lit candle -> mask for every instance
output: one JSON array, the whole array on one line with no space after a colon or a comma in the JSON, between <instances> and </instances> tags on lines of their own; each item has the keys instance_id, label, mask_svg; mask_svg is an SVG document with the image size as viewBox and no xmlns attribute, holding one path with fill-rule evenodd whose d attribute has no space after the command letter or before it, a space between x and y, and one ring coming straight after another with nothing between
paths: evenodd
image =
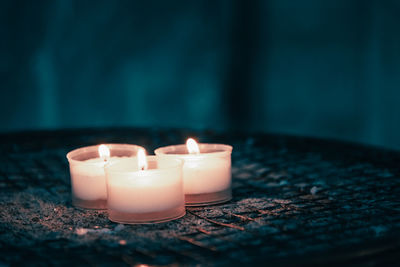
<instances>
[{"instance_id":1,"label":"lit candle","mask_svg":"<svg viewBox=\"0 0 400 267\"><path fill-rule=\"evenodd\" d=\"M66 155L70 165L72 200L73 205L79 207L93 209L107 209L107 194L104 168L105 164L114 162L124 158L136 156L138 150L140 146L124 144L105 144L98 146L90 146L77 149L72 151Z\"/></svg>"},{"instance_id":2,"label":"lit candle","mask_svg":"<svg viewBox=\"0 0 400 267\"><path fill-rule=\"evenodd\" d=\"M231 157L232 147L228 145L218 144L197 144L197 142L190 138L185 145L176 145L159 148L155 150L155 154L161 158L175 158L184 160L183 171L184 189L186 205L193 206L215 204L225 202L231 199Z\"/></svg>"},{"instance_id":3,"label":"lit candle","mask_svg":"<svg viewBox=\"0 0 400 267\"><path fill-rule=\"evenodd\" d=\"M161 159L154 156L145 156L144 150L139 150L136 158L125 159L111 164L107 164L105 168L107 178L108 208L109 219L116 222L132 224L139 223L152 223L163 222L179 218L185 215L185 205L183 189L182 174L182 161L175 159Z\"/></svg>"}]
</instances>

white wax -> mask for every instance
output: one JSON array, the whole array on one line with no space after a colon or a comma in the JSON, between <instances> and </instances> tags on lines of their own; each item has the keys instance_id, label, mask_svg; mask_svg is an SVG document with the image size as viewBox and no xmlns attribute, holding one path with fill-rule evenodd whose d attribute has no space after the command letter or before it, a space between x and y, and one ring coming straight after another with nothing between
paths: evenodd
<instances>
[{"instance_id":1,"label":"white wax","mask_svg":"<svg viewBox=\"0 0 400 267\"><path fill-rule=\"evenodd\" d=\"M107 199L106 181L105 178L104 165L107 163L101 158L95 158L84 161L82 161L76 164L70 164L70 171L71 177L72 191L75 197L84 200L92 200ZM107 162L112 163L116 161L126 157L110 157Z\"/></svg>"},{"instance_id":2,"label":"white wax","mask_svg":"<svg viewBox=\"0 0 400 267\"><path fill-rule=\"evenodd\" d=\"M200 152L199 154L189 154L186 145L176 145L159 148L154 151L156 155L161 158L172 158L184 160L183 171L183 175L184 193L187 195L198 194L215 193L230 189L231 185L231 157L232 147L227 145L217 144L199 144Z\"/></svg>"},{"instance_id":3,"label":"white wax","mask_svg":"<svg viewBox=\"0 0 400 267\"><path fill-rule=\"evenodd\" d=\"M164 211L179 207L184 205L184 198L182 180L182 175L181 166L172 169L135 171L123 172L124 167L116 168L116 171L107 171L108 209L111 210L129 213L146 213Z\"/></svg>"},{"instance_id":4,"label":"white wax","mask_svg":"<svg viewBox=\"0 0 400 267\"><path fill-rule=\"evenodd\" d=\"M231 163L230 159L220 158L203 158L200 160L193 161L187 160L185 162L183 168L184 190L185 194L195 194L210 193L222 191L227 189L231 187Z\"/></svg>"}]
</instances>

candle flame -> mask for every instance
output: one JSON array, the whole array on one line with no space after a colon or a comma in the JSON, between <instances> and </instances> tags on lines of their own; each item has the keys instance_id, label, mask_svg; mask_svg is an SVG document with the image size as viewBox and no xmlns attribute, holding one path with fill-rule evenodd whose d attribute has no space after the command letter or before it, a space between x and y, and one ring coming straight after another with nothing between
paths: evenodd
<instances>
[{"instance_id":1,"label":"candle flame","mask_svg":"<svg viewBox=\"0 0 400 267\"><path fill-rule=\"evenodd\" d=\"M98 149L99 157L103 159L105 160L103 161L107 161L110 156L110 151L108 147L105 145L103 144L98 147Z\"/></svg>"},{"instance_id":2,"label":"candle flame","mask_svg":"<svg viewBox=\"0 0 400 267\"><path fill-rule=\"evenodd\" d=\"M189 154L199 154L200 152L200 150L198 144L194 139L190 138L189 138L186 143L187 149Z\"/></svg>"},{"instance_id":3,"label":"candle flame","mask_svg":"<svg viewBox=\"0 0 400 267\"><path fill-rule=\"evenodd\" d=\"M137 156L138 162L138 166L139 170L147 170L148 168L148 163L146 157L146 151L142 148L138 150Z\"/></svg>"}]
</instances>

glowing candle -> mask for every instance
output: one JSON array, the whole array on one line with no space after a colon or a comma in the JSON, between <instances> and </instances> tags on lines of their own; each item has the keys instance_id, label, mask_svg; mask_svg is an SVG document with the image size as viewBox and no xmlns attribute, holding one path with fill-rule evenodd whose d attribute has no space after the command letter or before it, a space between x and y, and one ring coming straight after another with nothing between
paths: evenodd
<instances>
[{"instance_id":1,"label":"glowing candle","mask_svg":"<svg viewBox=\"0 0 400 267\"><path fill-rule=\"evenodd\" d=\"M155 154L161 158L175 158L184 160L183 171L184 189L186 205L192 205L194 206L221 203L231 199L231 157L232 147L228 145L216 144L197 144L197 142L190 138L185 145L176 145L159 148L155 150Z\"/></svg>"},{"instance_id":2,"label":"glowing candle","mask_svg":"<svg viewBox=\"0 0 400 267\"><path fill-rule=\"evenodd\" d=\"M121 160L115 163L109 164L105 167L107 179L108 203L108 209L109 219L116 222L132 224L139 223L154 223L167 221L179 218L185 215L183 186L182 177L182 161L175 159L161 159L154 156L145 156L144 150L138 150L137 158L133 158Z\"/></svg>"},{"instance_id":3,"label":"glowing candle","mask_svg":"<svg viewBox=\"0 0 400 267\"><path fill-rule=\"evenodd\" d=\"M123 158L131 157L135 157L140 146L124 144L105 144L98 146L90 146L77 149L72 151L66 155L70 165L72 200L73 205L79 207L93 209L105 209L107 206L107 194L104 168L105 164L115 162Z\"/></svg>"}]
</instances>

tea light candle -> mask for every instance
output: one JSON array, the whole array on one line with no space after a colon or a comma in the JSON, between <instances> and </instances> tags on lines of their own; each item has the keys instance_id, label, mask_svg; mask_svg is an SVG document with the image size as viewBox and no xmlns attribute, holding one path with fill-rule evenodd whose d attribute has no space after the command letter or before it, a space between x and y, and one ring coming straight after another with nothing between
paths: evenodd
<instances>
[{"instance_id":1,"label":"tea light candle","mask_svg":"<svg viewBox=\"0 0 400 267\"><path fill-rule=\"evenodd\" d=\"M185 215L185 207L182 177L182 161L175 159L161 159L154 156L145 156L144 150L139 150L136 158L132 158L121 160L115 163L108 164L105 168L107 179L108 201L108 209L109 219L115 222L131 224L142 223L154 223L163 222L179 218Z\"/></svg>"},{"instance_id":2,"label":"tea light candle","mask_svg":"<svg viewBox=\"0 0 400 267\"><path fill-rule=\"evenodd\" d=\"M70 165L71 186L72 196L72 202L74 206L91 209L106 209L107 205L107 194L104 168L105 164L115 162L123 158L136 156L138 149L142 147L136 145L122 144L109 144L105 145L84 147L71 151L66 155Z\"/></svg>"},{"instance_id":3,"label":"tea light candle","mask_svg":"<svg viewBox=\"0 0 400 267\"><path fill-rule=\"evenodd\" d=\"M161 158L174 158L184 160L183 171L184 189L186 205L195 206L215 204L225 202L231 200L231 160L232 146L220 144L198 144L192 139L189 138L186 145L176 145L159 148L155 150L155 154Z\"/></svg>"}]
</instances>

